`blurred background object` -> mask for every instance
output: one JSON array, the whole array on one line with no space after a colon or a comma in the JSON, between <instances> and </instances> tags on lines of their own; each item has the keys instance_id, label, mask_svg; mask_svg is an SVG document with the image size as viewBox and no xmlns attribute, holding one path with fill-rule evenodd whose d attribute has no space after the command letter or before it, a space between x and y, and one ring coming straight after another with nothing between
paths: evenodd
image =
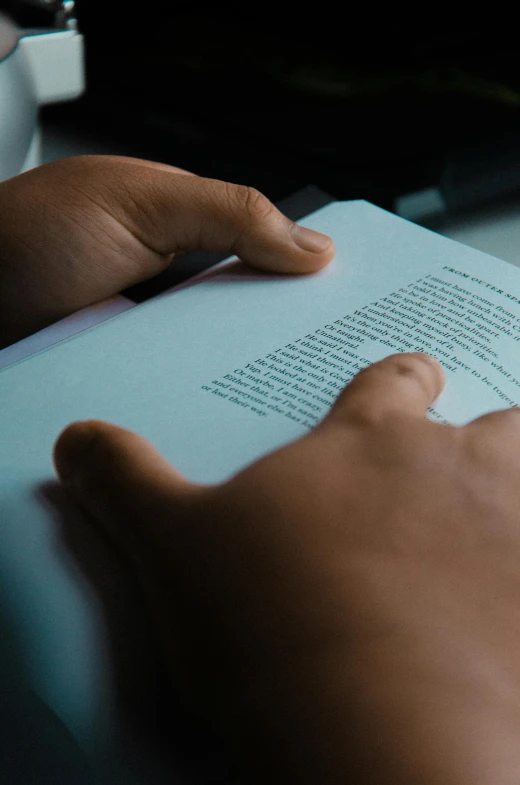
<instances>
[{"instance_id":1,"label":"blurred background object","mask_svg":"<svg viewBox=\"0 0 520 785\"><path fill-rule=\"evenodd\" d=\"M489 205L496 238L503 235L504 223L497 223L505 199L508 230L514 223L520 191L520 70L516 31L503 15L470 13L449 19L438 10L360 9L324 2L307 14L300 3L265 0L260 7L233 0L216 3L205 0L157 0L152 4L129 5L121 0L76 0L78 26L85 39L86 90L77 100L44 106L40 113L43 130L43 160L84 152L123 153L175 164L200 174L254 185L276 202L311 184L338 199L362 198L443 233L457 235L459 215L465 224L464 242L474 241L468 215L478 214L485 223ZM0 0L0 6L22 28L44 25L56 0ZM519 231L514 234L512 250L499 243L500 255L516 262ZM496 253L493 240L485 249Z\"/></svg>"},{"instance_id":2,"label":"blurred background object","mask_svg":"<svg viewBox=\"0 0 520 785\"><path fill-rule=\"evenodd\" d=\"M10 13L0 13L0 181L39 164L41 160L39 118L39 107L55 102L62 102L78 97L84 88L83 36L77 32L73 0L25 0L20 8L26 7L35 13L34 25L21 28ZM9 3L5 11L11 11Z\"/></svg>"},{"instance_id":3,"label":"blurred background object","mask_svg":"<svg viewBox=\"0 0 520 785\"><path fill-rule=\"evenodd\" d=\"M78 21L86 42L87 90L79 102L45 109L45 117L79 132L100 133L144 157L157 158L211 176L255 185L277 201L310 182L338 198L365 198L390 210L401 196L440 185L454 205L487 198L488 181L493 194L520 187L520 125L520 81L517 34L501 15L466 14L458 20L430 12L340 8L333 2L324 2L306 14L301 3L266 0L259 6L234 0L225 2L159 0L131 7L121 0L77 0ZM514 163L514 181L501 182Z\"/></svg>"},{"instance_id":4,"label":"blurred background object","mask_svg":"<svg viewBox=\"0 0 520 785\"><path fill-rule=\"evenodd\" d=\"M266 0L259 7L234 0L216 3L205 0L165 0L131 6L122 0L78 0L76 7L79 28L85 37L87 89L78 101L43 108L43 123L67 130L71 138L103 139L107 149L178 164L201 174L255 185L276 201L311 183L339 198L364 198L392 210L401 197L420 191L426 210L437 209L431 188L441 190L440 204L453 209L515 191L520 185L520 79L516 33L501 15L469 16L447 20L439 13L347 10L327 1L306 15L300 3ZM56 0L0 0L6 11L21 27L42 26Z\"/></svg>"}]
</instances>

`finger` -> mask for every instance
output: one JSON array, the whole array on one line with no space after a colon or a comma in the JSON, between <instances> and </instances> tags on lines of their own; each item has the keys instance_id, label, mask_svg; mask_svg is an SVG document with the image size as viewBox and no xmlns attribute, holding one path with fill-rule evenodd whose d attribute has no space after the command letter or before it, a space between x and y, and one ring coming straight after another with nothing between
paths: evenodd
<instances>
[{"instance_id":1,"label":"finger","mask_svg":"<svg viewBox=\"0 0 520 785\"><path fill-rule=\"evenodd\" d=\"M223 252L239 256L245 262L264 271L283 273L309 273L320 269L330 261L334 253L333 241L325 235L297 225L284 216L267 198L253 188L195 176L188 177L155 167L141 166L139 178L132 176L136 166L114 158L99 156L87 156L76 159L76 167L85 167L91 183L102 190L104 182L110 199L105 199L106 209L146 246L164 257L179 251L202 250ZM100 175L96 183L96 170Z\"/></svg>"},{"instance_id":2,"label":"finger","mask_svg":"<svg viewBox=\"0 0 520 785\"><path fill-rule=\"evenodd\" d=\"M58 475L73 497L101 526L112 539L135 561L141 561L150 553L154 560L161 551L161 543L167 542L172 527L186 517L190 499L203 489L191 484L164 459L147 440L128 430L100 421L87 421L72 424L61 433L54 447L54 462Z\"/></svg>"},{"instance_id":3,"label":"finger","mask_svg":"<svg viewBox=\"0 0 520 785\"><path fill-rule=\"evenodd\" d=\"M404 353L391 356L373 364L359 373L341 393L324 422L328 424L342 422L350 425L374 423L393 413L418 417L424 417L427 409L439 395L443 388L445 379L440 363L429 355L421 353Z\"/></svg>"},{"instance_id":4,"label":"finger","mask_svg":"<svg viewBox=\"0 0 520 785\"><path fill-rule=\"evenodd\" d=\"M483 451L490 455L491 443L495 444L497 450L505 455L507 450L512 449L517 455L520 438L520 408L514 407L509 409L496 411L484 415L469 423L464 429L466 436L472 439L478 451Z\"/></svg>"},{"instance_id":5,"label":"finger","mask_svg":"<svg viewBox=\"0 0 520 785\"><path fill-rule=\"evenodd\" d=\"M174 255L187 250L213 250L238 255L249 264L268 271L282 273L309 273L322 267L333 257L334 249L331 238L302 229L287 219L264 197L253 189L175 172L165 165L123 160L113 156L78 156L48 163L0 183L1 236L0 241L1 284L0 289L0 344L7 345L85 306L95 303L159 273L170 264Z\"/></svg>"},{"instance_id":6,"label":"finger","mask_svg":"<svg viewBox=\"0 0 520 785\"><path fill-rule=\"evenodd\" d=\"M110 156L111 159L135 165L149 167L147 168L158 169L175 174L182 174L190 176L196 176L195 173L189 171L175 166L159 162L152 161L145 159L141 159L128 156Z\"/></svg>"},{"instance_id":7,"label":"finger","mask_svg":"<svg viewBox=\"0 0 520 785\"><path fill-rule=\"evenodd\" d=\"M476 419L459 430L459 435L464 445L466 457L471 460L472 477L481 497L488 499L490 504L495 506L495 511L513 506L513 514L516 519L519 501L520 487L519 479L520 473L520 409L516 407L510 409L492 412Z\"/></svg>"}]
</instances>

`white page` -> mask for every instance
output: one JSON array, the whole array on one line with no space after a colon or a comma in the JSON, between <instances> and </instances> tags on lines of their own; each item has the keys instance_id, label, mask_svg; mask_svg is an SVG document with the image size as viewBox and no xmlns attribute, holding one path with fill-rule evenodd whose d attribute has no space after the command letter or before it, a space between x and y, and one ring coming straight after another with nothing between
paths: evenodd
<instances>
[{"instance_id":1,"label":"white page","mask_svg":"<svg viewBox=\"0 0 520 785\"><path fill-rule=\"evenodd\" d=\"M74 313L58 321L19 341L0 350L0 369L7 367L21 360L29 357L44 349L49 348L64 339L74 335L120 313L135 307L135 303L122 295L117 295L97 304L85 307Z\"/></svg>"},{"instance_id":2,"label":"white page","mask_svg":"<svg viewBox=\"0 0 520 785\"><path fill-rule=\"evenodd\" d=\"M339 388L359 368L400 348L429 350L449 367L447 389L436 406L434 415L458 424L489 410L515 404L520 397L520 366L517 337L520 324L520 271L503 262L418 227L363 202L332 204L301 222L335 238L337 257L327 269L311 277L283 277L255 274L234 263L206 276L200 282L145 304L0 372L0 501L4 523L0 545L0 581L26 650L26 665L36 690L48 701L86 749L101 749L119 722L114 705L114 680L104 608L82 567L60 542L59 515L43 498L38 488L52 478L51 451L55 439L62 428L75 419L98 418L115 422L145 435L191 479L207 482L220 481L260 455L305 432L325 412ZM112 564L104 546L88 532L96 564ZM432 325L440 332L432 342Z\"/></svg>"}]
</instances>

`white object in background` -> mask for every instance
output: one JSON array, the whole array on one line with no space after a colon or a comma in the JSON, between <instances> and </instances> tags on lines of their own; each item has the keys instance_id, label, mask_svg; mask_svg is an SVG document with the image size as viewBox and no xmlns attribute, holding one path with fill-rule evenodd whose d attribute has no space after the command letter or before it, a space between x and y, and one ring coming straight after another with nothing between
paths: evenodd
<instances>
[{"instance_id":1,"label":"white object in background","mask_svg":"<svg viewBox=\"0 0 520 785\"><path fill-rule=\"evenodd\" d=\"M489 204L465 214L439 218L431 228L438 233L462 243L502 259L520 267L520 199L517 194L508 199L498 203Z\"/></svg>"},{"instance_id":2,"label":"white object in background","mask_svg":"<svg viewBox=\"0 0 520 785\"><path fill-rule=\"evenodd\" d=\"M0 181L41 164L39 138L38 110L41 105L76 98L84 91L85 81L83 36L77 32L73 16L74 4L71 0L31 0L31 4L46 8L56 14L54 26L34 29L19 29L6 15L0 15Z\"/></svg>"},{"instance_id":3,"label":"white object in background","mask_svg":"<svg viewBox=\"0 0 520 785\"><path fill-rule=\"evenodd\" d=\"M62 31L41 31L33 34L25 35L19 40L19 45L22 49L31 70L37 101L39 105L69 100L79 96L83 92L85 83L83 49L83 36L75 30L64 30Z\"/></svg>"}]
</instances>

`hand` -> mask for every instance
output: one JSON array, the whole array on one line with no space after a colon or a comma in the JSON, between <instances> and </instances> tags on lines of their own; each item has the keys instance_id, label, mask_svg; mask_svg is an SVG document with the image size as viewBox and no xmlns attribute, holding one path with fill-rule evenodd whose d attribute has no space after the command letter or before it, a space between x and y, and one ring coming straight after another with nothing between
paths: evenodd
<instances>
[{"instance_id":1,"label":"hand","mask_svg":"<svg viewBox=\"0 0 520 785\"><path fill-rule=\"evenodd\" d=\"M170 166L130 158L107 156L82 156L50 163L0 183L0 348L13 342L85 306L99 301L159 272L168 266L175 254L190 250L211 250L237 254L247 263L264 270L282 273L306 273L316 271L330 261L334 252L333 242L323 235L297 226L287 219L263 196L252 188L198 177Z\"/></svg>"},{"instance_id":2,"label":"hand","mask_svg":"<svg viewBox=\"0 0 520 785\"><path fill-rule=\"evenodd\" d=\"M235 746L247 782L334 784L347 782L416 785L519 782L520 766L520 412L515 409L488 415L460 429L428 422L423 415L444 385L441 366L424 354L393 356L360 373L342 393L330 413L314 431L253 464L219 487L196 487L181 476L142 437L103 422L76 423L64 431L55 447L55 462L62 481L131 562L147 596L176 683L187 690L187 698L210 714Z\"/></svg>"}]
</instances>

